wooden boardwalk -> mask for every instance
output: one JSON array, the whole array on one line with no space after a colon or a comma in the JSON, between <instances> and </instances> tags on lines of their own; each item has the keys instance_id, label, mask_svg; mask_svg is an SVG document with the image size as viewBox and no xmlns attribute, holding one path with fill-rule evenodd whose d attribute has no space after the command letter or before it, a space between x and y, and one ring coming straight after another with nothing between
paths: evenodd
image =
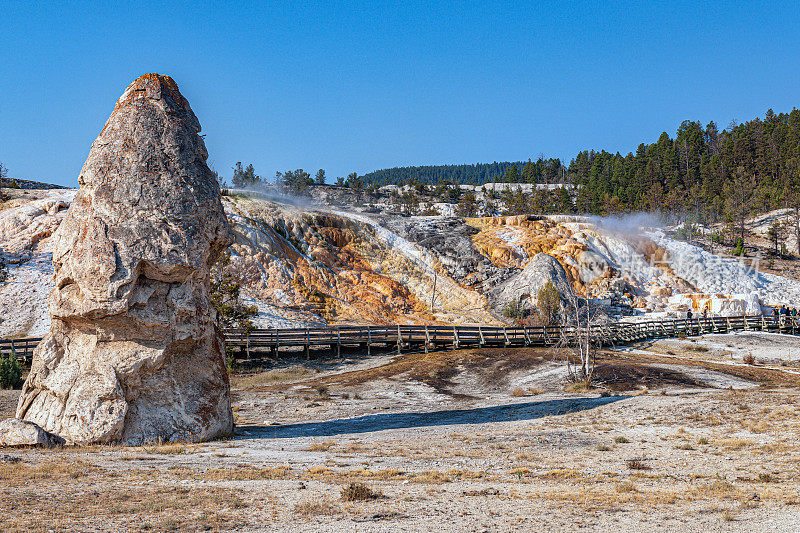
<instances>
[{"instance_id":1,"label":"wooden boardwalk","mask_svg":"<svg viewBox=\"0 0 800 533\"><path fill-rule=\"evenodd\" d=\"M224 332L227 345L233 349L234 357L241 360L304 356L308 358L321 352L325 355L341 356L343 350L357 349L368 355L374 350L403 352L408 351L425 351L490 346L551 346L575 334L571 328L562 326L534 327L444 326L393 325L389 326L352 326L286 329L256 329L247 334L235 331ZM696 336L708 333L725 333L735 331L764 331L788 334L800 334L800 323L797 319L759 316L751 316L680 319L670 319L632 323L621 322L592 326L592 338L604 346L620 345L647 339ZM0 353L13 353L21 359L30 360L33 350L42 338L0 339Z\"/></svg>"}]
</instances>

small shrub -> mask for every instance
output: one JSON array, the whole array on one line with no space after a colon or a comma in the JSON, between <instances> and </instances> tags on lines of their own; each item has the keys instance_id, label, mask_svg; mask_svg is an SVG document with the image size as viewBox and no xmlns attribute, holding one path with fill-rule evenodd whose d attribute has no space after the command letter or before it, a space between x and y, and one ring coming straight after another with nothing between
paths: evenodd
<instances>
[{"instance_id":1,"label":"small shrub","mask_svg":"<svg viewBox=\"0 0 800 533\"><path fill-rule=\"evenodd\" d=\"M645 463L645 462L640 459L628 459L626 463L627 468L633 470L649 470L652 468Z\"/></svg>"},{"instance_id":2,"label":"small shrub","mask_svg":"<svg viewBox=\"0 0 800 533\"><path fill-rule=\"evenodd\" d=\"M526 310L520 299L513 299L506 304L503 310L503 315L507 318L516 319L520 319L525 318L526 314Z\"/></svg>"},{"instance_id":3,"label":"small shrub","mask_svg":"<svg viewBox=\"0 0 800 533\"><path fill-rule=\"evenodd\" d=\"M619 443L621 444L630 442L628 439L623 436L617 436L614 440L615 443Z\"/></svg>"},{"instance_id":4,"label":"small shrub","mask_svg":"<svg viewBox=\"0 0 800 533\"><path fill-rule=\"evenodd\" d=\"M327 500L312 501L306 501L296 504L294 510L296 514L307 517L320 516L326 516L335 515L339 510L333 503Z\"/></svg>"},{"instance_id":5,"label":"small shrub","mask_svg":"<svg viewBox=\"0 0 800 533\"><path fill-rule=\"evenodd\" d=\"M378 499L383 496L379 491L375 491L361 483L352 482L342 489L341 495L342 501L365 501Z\"/></svg>"},{"instance_id":6,"label":"small shrub","mask_svg":"<svg viewBox=\"0 0 800 533\"><path fill-rule=\"evenodd\" d=\"M307 449L307 451L327 451L331 448L337 444L333 441L326 441L324 442L317 442L310 445Z\"/></svg>"},{"instance_id":7,"label":"small shrub","mask_svg":"<svg viewBox=\"0 0 800 533\"><path fill-rule=\"evenodd\" d=\"M542 389L536 388L527 388L517 387L511 392L511 396L516 397L534 396L546 392Z\"/></svg>"},{"instance_id":8,"label":"small shrub","mask_svg":"<svg viewBox=\"0 0 800 533\"><path fill-rule=\"evenodd\" d=\"M600 444L596 446L596 450L599 451L611 451L612 449L612 447L608 445L602 444Z\"/></svg>"},{"instance_id":9,"label":"small shrub","mask_svg":"<svg viewBox=\"0 0 800 533\"><path fill-rule=\"evenodd\" d=\"M755 365L756 363L756 359L754 355L750 352L749 352L743 356L743 362L748 365Z\"/></svg>"},{"instance_id":10,"label":"small shrub","mask_svg":"<svg viewBox=\"0 0 800 533\"><path fill-rule=\"evenodd\" d=\"M766 483L774 482L776 480L768 473L763 473L759 475L759 481Z\"/></svg>"},{"instance_id":11,"label":"small shrub","mask_svg":"<svg viewBox=\"0 0 800 533\"><path fill-rule=\"evenodd\" d=\"M698 444L703 445L708 445L709 443L709 442L708 438L704 437L702 437L698 440Z\"/></svg>"},{"instance_id":12,"label":"small shrub","mask_svg":"<svg viewBox=\"0 0 800 533\"><path fill-rule=\"evenodd\" d=\"M19 388L23 385L22 374L22 369L19 360L12 354L4 355L0 354L0 388L9 389Z\"/></svg>"},{"instance_id":13,"label":"small shrub","mask_svg":"<svg viewBox=\"0 0 800 533\"><path fill-rule=\"evenodd\" d=\"M229 375L237 372L241 369L238 361L234 355L232 347L226 347L226 368Z\"/></svg>"},{"instance_id":14,"label":"small shrub","mask_svg":"<svg viewBox=\"0 0 800 533\"><path fill-rule=\"evenodd\" d=\"M630 481L619 482L615 483L614 487L616 492L621 493L634 492L638 492L638 488Z\"/></svg>"},{"instance_id":15,"label":"small shrub","mask_svg":"<svg viewBox=\"0 0 800 533\"><path fill-rule=\"evenodd\" d=\"M738 256L743 256L745 255L743 239L740 236L738 239L737 237L736 245L732 253L733 255Z\"/></svg>"},{"instance_id":16,"label":"small shrub","mask_svg":"<svg viewBox=\"0 0 800 533\"><path fill-rule=\"evenodd\" d=\"M542 325L552 325L559 323L559 316L561 308L561 298L560 293L552 281L548 280L537 293L537 306L538 312L544 324Z\"/></svg>"},{"instance_id":17,"label":"small shrub","mask_svg":"<svg viewBox=\"0 0 800 533\"><path fill-rule=\"evenodd\" d=\"M586 379L584 380L574 381L567 386L567 390L571 392L586 392L591 390L592 386L591 379Z\"/></svg>"},{"instance_id":18,"label":"small shrub","mask_svg":"<svg viewBox=\"0 0 800 533\"><path fill-rule=\"evenodd\" d=\"M7 281L8 277L8 271L5 256L1 248L0 251L0 283ZM4 201L2 197L2 192L0 192L0 202Z\"/></svg>"}]
</instances>

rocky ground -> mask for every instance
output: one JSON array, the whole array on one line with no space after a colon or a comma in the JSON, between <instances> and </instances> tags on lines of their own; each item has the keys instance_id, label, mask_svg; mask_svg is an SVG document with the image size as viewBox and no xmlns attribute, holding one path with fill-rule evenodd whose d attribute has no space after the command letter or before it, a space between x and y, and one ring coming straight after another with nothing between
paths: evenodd
<instances>
[{"instance_id":1,"label":"rocky ground","mask_svg":"<svg viewBox=\"0 0 800 533\"><path fill-rule=\"evenodd\" d=\"M589 391L568 390L560 354L540 349L489 349L309 362L290 360L268 370L233 376L237 434L232 440L202 444L157 444L139 447L95 447L52 450L0 449L0 530L106 531L110 530L431 531L599 530L604 531L796 531L800 526L800 406L800 366L774 353L784 339L749 335L714 335L698 339L650 342L599 356L597 388ZM15 392L0 393L0 419L12 414ZM741 355L760 346L755 366L742 363Z\"/></svg>"}]
</instances>

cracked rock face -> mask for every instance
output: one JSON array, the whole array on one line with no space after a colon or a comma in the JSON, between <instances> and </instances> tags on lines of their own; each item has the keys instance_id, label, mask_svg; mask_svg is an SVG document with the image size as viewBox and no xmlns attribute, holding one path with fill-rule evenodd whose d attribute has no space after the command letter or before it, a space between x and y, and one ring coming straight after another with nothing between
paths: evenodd
<instances>
[{"instance_id":1,"label":"cracked rock face","mask_svg":"<svg viewBox=\"0 0 800 533\"><path fill-rule=\"evenodd\" d=\"M524 268L506 281L495 288L492 294L494 303L498 309L512 300L519 299L526 308L536 307L539 292L548 281L552 282L563 299L575 297L567 274L563 267L554 257L544 253L538 253L533 258Z\"/></svg>"},{"instance_id":2,"label":"cracked rock face","mask_svg":"<svg viewBox=\"0 0 800 533\"><path fill-rule=\"evenodd\" d=\"M223 342L214 325L214 311L208 300L209 267L232 241L232 233L221 204L219 188L206 163L207 153L196 117L172 78L149 73L136 79L124 93L92 147L79 179L80 188L55 236L53 259L55 286L48 300L52 327L35 352L33 366L18 403L17 417L34 423L72 443L138 443L156 440L202 441L230 434L233 427L228 376L225 368Z\"/></svg>"}]
</instances>

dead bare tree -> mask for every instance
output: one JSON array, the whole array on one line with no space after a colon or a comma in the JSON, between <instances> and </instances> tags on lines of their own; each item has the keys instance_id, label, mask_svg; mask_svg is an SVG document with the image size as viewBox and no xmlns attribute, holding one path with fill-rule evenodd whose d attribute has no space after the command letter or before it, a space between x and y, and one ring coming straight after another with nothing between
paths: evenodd
<instances>
[{"instance_id":1,"label":"dead bare tree","mask_svg":"<svg viewBox=\"0 0 800 533\"><path fill-rule=\"evenodd\" d=\"M0 162L0 202L5 201L8 197L2 190L2 188L5 184L8 169L4 166L2 162Z\"/></svg>"},{"instance_id":2,"label":"dead bare tree","mask_svg":"<svg viewBox=\"0 0 800 533\"><path fill-rule=\"evenodd\" d=\"M566 355L567 368L570 381L584 384L587 388L591 383L595 366L597 348L600 344L601 339L598 329L591 327L598 315L597 308L592 305L590 300L585 300L573 294L568 294L562 302L562 314L563 326L561 330L561 337L558 345ZM574 359L578 364L573 364Z\"/></svg>"}]
</instances>

